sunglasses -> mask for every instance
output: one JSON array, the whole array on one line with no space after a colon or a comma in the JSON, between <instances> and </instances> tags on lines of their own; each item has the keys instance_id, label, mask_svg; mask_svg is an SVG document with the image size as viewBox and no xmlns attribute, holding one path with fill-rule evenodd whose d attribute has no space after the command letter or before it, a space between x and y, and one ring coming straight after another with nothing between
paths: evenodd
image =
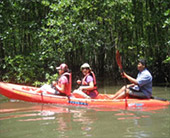
<instances>
[{"instance_id":1,"label":"sunglasses","mask_svg":"<svg viewBox=\"0 0 170 138\"><path fill-rule=\"evenodd\" d=\"M86 69L90 69L87 67L83 68L82 69L82 70Z\"/></svg>"}]
</instances>

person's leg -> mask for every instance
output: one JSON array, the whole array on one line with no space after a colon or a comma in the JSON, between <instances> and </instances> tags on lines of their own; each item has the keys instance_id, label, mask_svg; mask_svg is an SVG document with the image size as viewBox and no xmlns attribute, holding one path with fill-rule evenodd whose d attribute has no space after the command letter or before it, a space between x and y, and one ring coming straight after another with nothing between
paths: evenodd
<instances>
[{"instance_id":1,"label":"person's leg","mask_svg":"<svg viewBox=\"0 0 170 138\"><path fill-rule=\"evenodd\" d=\"M126 97L129 93L129 89L124 90L126 89L123 90L125 91L120 92L119 95L117 95L114 99L114 100L118 99L122 99Z\"/></svg>"},{"instance_id":2,"label":"person's leg","mask_svg":"<svg viewBox=\"0 0 170 138\"><path fill-rule=\"evenodd\" d=\"M38 92L36 93L42 93L46 91L45 89L47 85L48 84L45 84L43 85L34 92Z\"/></svg>"},{"instance_id":3,"label":"person's leg","mask_svg":"<svg viewBox=\"0 0 170 138\"><path fill-rule=\"evenodd\" d=\"M81 97L90 99L90 96L89 96L82 91L77 89L73 91L73 95L76 94L81 96ZM76 97L76 96L75 95L75 97Z\"/></svg>"},{"instance_id":4,"label":"person's leg","mask_svg":"<svg viewBox=\"0 0 170 138\"><path fill-rule=\"evenodd\" d=\"M51 85L45 84L40 88L43 94L47 93L48 94L55 94L55 91L52 87L51 89Z\"/></svg>"},{"instance_id":5,"label":"person's leg","mask_svg":"<svg viewBox=\"0 0 170 138\"><path fill-rule=\"evenodd\" d=\"M133 84L129 84L125 86L123 86L119 91L118 90L112 98L113 99L118 99L126 97L125 91L125 89L127 94L129 91L129 87L131 87L135 85Z\"/></svg>"},{"instance_id":6,"label":"person's leg","mask_svg":"<svg viewBox=\"0 0 170 138\"><path fill-rule=\"evenodd\" d=\"M116 92L114 96L113 95L112 99L118 98L116 97L120 97L118 96L123 94L121 93L125 91L125 86L123 86L120 90Z\"/></svg>"},{"instance_id":7,"label":"person's leg","mask_svg":"<svg viewBox=\"0 0 170 138\"><path fill-rule=\"evenodd\" d=\"M132 98L146 99L148 99L148 98L144 93L140 91L138 92L131 90L129 92L129 97Z\"/></svg>"}]
</instances>

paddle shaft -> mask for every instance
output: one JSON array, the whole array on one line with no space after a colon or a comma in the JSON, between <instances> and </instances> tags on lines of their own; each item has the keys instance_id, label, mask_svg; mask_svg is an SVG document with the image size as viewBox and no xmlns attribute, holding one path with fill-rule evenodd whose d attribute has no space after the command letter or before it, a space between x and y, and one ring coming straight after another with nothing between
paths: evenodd
<instances>
[{"instance_id":1,"label":"paddle shaft","mask_svg":"<svg viewBox=\"0 0 170 138\"><path fill-rule=\"evenodd\" d=\"M120 70L120 73L123 73L123 67L121 61L121 57L118 49L116 52L116 58L117 64ZM124 78L125 88L125 106L126 110L128 106L127 101L127 91L126 93L127 87L126 78Z\"/></svg>"}]
</instances>

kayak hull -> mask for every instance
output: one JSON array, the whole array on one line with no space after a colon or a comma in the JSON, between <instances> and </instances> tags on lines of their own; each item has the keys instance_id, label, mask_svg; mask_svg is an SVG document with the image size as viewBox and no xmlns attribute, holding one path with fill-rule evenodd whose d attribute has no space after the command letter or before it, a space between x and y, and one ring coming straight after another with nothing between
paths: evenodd
<instances>
[{"instance_id":1,"label":"kayak hull","mask_svg":"<svg viewBox=\"0 0 170 138\"><path fill-rule=\"evenodd\" d=\"M126 99L115 100L111 100L113 99L109 98L114 96L110 94L99 94L97 98L95 99L87 99L71 97L69 98L65 96L61 96L48 94L44 94L36 92L36 90L39 88L28 86L20 85L8 83L0 82L0 94L1 94L11 99L21 100L23 101L37 103L52 104L67 105L78 106L97 107L105 107L118 108L123 109L128 107L129 108L136 108L155 107L166 106L170 104L170 102L168 101L164 101L153 99L130 99L124 100Z\"/></svg>"}]
</instances>

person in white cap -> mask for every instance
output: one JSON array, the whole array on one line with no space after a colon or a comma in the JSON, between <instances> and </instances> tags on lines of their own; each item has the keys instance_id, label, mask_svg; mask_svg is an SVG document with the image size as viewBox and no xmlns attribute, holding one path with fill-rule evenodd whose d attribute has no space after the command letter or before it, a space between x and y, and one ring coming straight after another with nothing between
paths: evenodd
<instances>
[{"instance_id":1,"label":"person in white cap","mask_svg":"<svg viewBox=\"0 0 170 138\"><path fill-rule=\"evenodd\" d=\"M65 96L70 96L71 92L71 73L69 73L69 71L68 66L64 63L63 63L58 67L55 68L57 69L59 73L59 77L58 81L53 81L51 85L47 85L47 84L44 85L40 88L41 92L51 94L53 94Z\"/></svg>"},{"instance_id":2,"label":"person in white cap","mask_svg":"<svg viewBox=\"0 0 170 138\"><path fill-rule=\"evenodd\" d=\"M83 77L82 81L78 80L77 81L78 84L81 85L78 89L74 90L73 94L75 97L92 98L96 98L99 93L97 89L96 80L96 78L92 70L91 69L90 65L88 63L84 63L80 68L80 69L82 72L84 77Z\"/></svg>"}]
</instances>

